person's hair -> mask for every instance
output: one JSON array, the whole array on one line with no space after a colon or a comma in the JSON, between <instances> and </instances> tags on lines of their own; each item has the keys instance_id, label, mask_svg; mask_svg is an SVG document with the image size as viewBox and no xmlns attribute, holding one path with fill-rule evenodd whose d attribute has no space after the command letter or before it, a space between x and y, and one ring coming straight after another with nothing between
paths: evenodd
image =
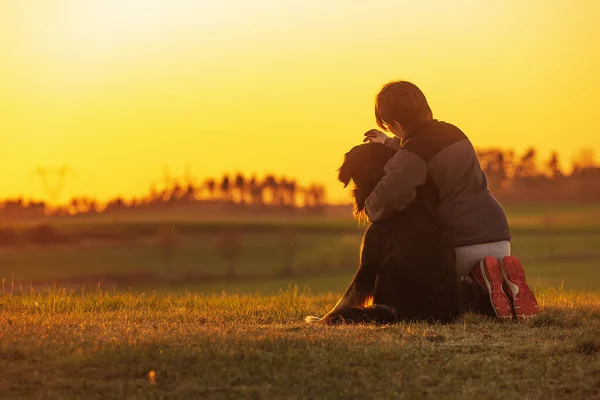
<instances>
[{"instance_id":1,"label":"person's hair","mask_svg":"<svg viewBox=\"0 0 600 400\"><path fill-rule=\"evenodd\" d=\"M433 118L432 112L422 91L415 85L406 81L392 81L383 86L376 97L375 104L375 114L377 125L387 131L394 121L398 122L404 129L409 130L421 122L432 120Z\"/></svg>"}]
</instances>

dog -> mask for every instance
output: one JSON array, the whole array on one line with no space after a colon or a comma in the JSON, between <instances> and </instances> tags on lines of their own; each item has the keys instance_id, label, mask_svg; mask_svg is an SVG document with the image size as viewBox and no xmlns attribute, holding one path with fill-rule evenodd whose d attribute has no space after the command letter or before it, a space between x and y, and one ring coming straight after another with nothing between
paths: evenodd
<instances>
[{"instance_id":1,"label":"dog","mask_svg":"<svg viewBox=\"0 0 600 400\"><path fill-rule=\"evenodd\" d=\"M352 323L368 323L385 324L414 320L449 322L460 314L461 302L455 264L455 252L449 231L445 228L438 210L439 200L435 184L429 176L425 184L418 187L416 199L406 208L387 219L369 224L362 240L359 267L346 291L333 309L322 318L307 317L306 322L317 321L327 324ZM384 174L384 167L388 160L397 153L394 149L379 143L367 143L352 148L347 154L337 176L346 188L353 180L354 216L366 222L365 201Z\"/></svg>"}]
</instances>

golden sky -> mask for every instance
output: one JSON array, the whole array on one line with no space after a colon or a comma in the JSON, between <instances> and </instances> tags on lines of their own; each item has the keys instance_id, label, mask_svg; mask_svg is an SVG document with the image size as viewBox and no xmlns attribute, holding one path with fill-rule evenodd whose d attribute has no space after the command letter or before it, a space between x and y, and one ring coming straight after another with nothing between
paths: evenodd
<instances>
[{"instance_id":1,"label":"golden sky","mask_svg":"<svg viewBox=\"0 0 600 400\"><path fill-rule=\"evenodd\" d=\"M31 173L38 167L69 166L76 173L67 179L63 197L90 192L102 199L119 194L128 196L146 193L151 180L160 177L166 164L172 175L183 175L187 165L197 177L218 176L227 171L272 172L297 177L302 184L317 181L326 184L332 200L346 200L349 195L335 180L344 152L361 141L363 132L375 126L372 101L379 88L390 79L407 79L422 87L436 118L458 125L477 146L504 146L520 150L534 144L545 155L553 149L560 150L566 165L580 148L589 147L600 153L600 95L600 1L590 0L453 0L388 1L330 0L2 0L0 8L0 197L23 195L44 198L43 186Z\"/></svg>"}]
</instances>

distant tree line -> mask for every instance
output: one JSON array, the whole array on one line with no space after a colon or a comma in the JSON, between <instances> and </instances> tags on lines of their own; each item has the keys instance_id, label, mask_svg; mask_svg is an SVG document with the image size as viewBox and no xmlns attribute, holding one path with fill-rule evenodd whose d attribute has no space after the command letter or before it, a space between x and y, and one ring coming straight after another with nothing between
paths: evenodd
<instances>
[{"instance_id":1,"label":"distant tree line","mask_svg":"<svg viewBox=\"0 0 600 400\"><path fill-rule=\"evenodd\" d=\"M249 177L240 172L236 174L225 174L219 179L209 178L200 183L191 178L165 180L161 183L152 183L146 196L128 199L117 197L102 205L91 197L74 197L66 204L51 207L43 202L34 202L21 198L0 202L0 217L23 217L45 215L68 215L145 209L150 210L168 209L179 206L215 206L220 209L233 210L249 210L269 212L280 212L300 208L321 213L326 205L326 191L323 185L315 184L302 186L294 179L269 174L261 178L254 175ZM546 160L539 160L536 149L530 148L520 155L512 150L492 148L477 150L481 165L487 176L490 189L503 204L536 203L581 203L600 202L600 165L595 162L592 150L582 150L573 162L568 173L564 170L558 152L553 152Z\"/></svg>"},{"instance_id":2,"label":"distant tree line","mask_svg":"<svg viewBox=\"0 0 600 400\"><path fill-rule=\"evenodd\" d=\"M128 199L116 197L103 204L90 197L74 197L66 204L51 207L44 202L34 202L21 198L0 202L0 216L26 217L44 214L55 215L68 215L98 213L107 213L118 211L146 209L153 210L171 208L179 206L217 206L228 210L243 209L270 212L290 211L300 207L315 212L321 212L326 204L326 191L324 186L317 184L302 186L294 179L269 174L260 179L255 175L248 177L241 172L236 174L225 174L220 179L210 178L199 184L192 179L170 179L162 184L154 183L150 186L149 193L145 196Z\"/></svg>"},{"instance_id":3,"label":"distant tree line","mask_svg":"<svg viewBox=\"0 0 600 400\"><path fill-rule=\"evenodd\" d=\"M523 154L517 155L513 150L491 149L481 149L477 150L481 165L487 176L489 187L497 198L503 203L509 204L530 203L593 203L600 202L600 165L595 162L593 152L589 150L582 150L571 164L571 169L568 173L564 170L558 152L553 152L546 160L539 160L537 151L533 148L529 148Z\"/></svg>"}]
</instances>

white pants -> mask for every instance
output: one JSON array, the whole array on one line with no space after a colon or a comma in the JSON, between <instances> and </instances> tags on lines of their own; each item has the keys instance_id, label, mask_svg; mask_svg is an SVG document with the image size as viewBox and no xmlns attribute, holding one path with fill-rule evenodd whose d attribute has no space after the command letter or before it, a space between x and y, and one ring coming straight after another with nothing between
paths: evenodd
<instances>
[{"instance_id":1,"label":"white pants","mask_svg":"<svg viewBox=\"0 0 600 400\"><path fill-rule=\"evenodd\" d=\"M510 255L510 241L501 241L499 242L488 243L459 247L455 248L456 254L456 262L457 272L459 277L468 276L470 271L479 264L481 260L487 256L491 256L500 260L506 256Z\"/></svg>"}]
</instances>

